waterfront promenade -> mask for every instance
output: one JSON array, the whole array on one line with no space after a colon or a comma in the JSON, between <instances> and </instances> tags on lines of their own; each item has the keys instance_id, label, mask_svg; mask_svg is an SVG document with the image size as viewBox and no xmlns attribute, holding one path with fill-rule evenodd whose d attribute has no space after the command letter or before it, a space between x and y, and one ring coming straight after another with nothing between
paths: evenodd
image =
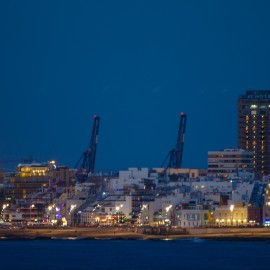
<instances>
[{"instance_id":1,"label":"waterfront promenade","mask_svg":"<svg viewBox=\"0 0 270 270\"><path fill-rule=\"evenodd\" d=\"M209 229L205 228L191 229L187 230L185 234L177 234L172 230L162 234L153 234L143 233L142 230L136 231L132 231L128 229L118 228L82 228L60 229L38 229L34 228L28 229L18 229L2 228L0 231L0 238L5 239L37 239L71 238L94 239L161 239L196 238L232 239L231 238L235 239L239 238L244 239L270 239L270 229L266 228L213 228Z\"/></svg>"}]
</instances>

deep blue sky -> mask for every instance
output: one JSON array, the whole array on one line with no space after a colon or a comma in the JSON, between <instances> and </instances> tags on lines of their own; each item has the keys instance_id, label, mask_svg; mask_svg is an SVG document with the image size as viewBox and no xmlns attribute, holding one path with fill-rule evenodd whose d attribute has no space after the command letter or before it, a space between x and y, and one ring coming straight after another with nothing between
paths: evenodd
<instances>
[{"instance_id":1,"label":"deep blue sky","mask_svg":"<svg viewBox=\"0 0 270 270\"><path fill-rule=\"evenodd\" d=\"M159 167L168 151L175 145L180 112L184 111L188 115L183 167L207 167L207 151L237 146L237 98L248 89L270 89L270 67L270 1L193 1L187 0L161 1L56 1L16 0L0 2L0 86L1 92L0 115L0 160L24 158L31 155L38 161L56 159L59 163L74 166L81 154L88 146L94 113L101 116L100 134L96 165L99 169L124 168L132 166Z\"/></svg>"}]
</instances>

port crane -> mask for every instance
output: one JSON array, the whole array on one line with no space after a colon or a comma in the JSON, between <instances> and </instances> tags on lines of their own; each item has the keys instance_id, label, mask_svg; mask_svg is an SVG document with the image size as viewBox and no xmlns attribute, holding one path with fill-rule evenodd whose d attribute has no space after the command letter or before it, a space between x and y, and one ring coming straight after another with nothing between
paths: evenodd
<instances>
[{"instance_id":1,"label":"port crane","mask_svg":"<svg viewBox=\"0 0 270 270\"><path fill-rule=\"evenodd\" d=\"M161 167L165 167L166 162L167 164L166 169L169 168L181 168L182 163L183 151L185 134L186 124L187 115L183 112L181 112L180 117L180 121L179 125L178 134L177 138L176 147L169 151Z\"/></svg>"},{"instance_id":2,"label":"port crane","mask_svg":"<svg viewBox=\"0 0 270 270\"><path fill-rule=\"evenodd\" d=\"M89 146L87 150L83 152L80 158L75 167L76 168L78 168L76 175L79 182L85 182L87 179L89 174L93 174L94 173L95 165L96 154L98 141L98 135L99 129L100 117L96 115L94 117L94 121L93 123L91 136Z\"/></svg>"}]
</instances>

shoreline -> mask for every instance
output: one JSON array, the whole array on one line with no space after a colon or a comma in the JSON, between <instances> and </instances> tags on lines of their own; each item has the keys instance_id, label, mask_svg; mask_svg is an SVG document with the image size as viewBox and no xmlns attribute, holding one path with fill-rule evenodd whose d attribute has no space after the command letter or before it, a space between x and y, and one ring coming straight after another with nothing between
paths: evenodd
<instances>
[{"instance_id":1,"label":"shoreline","mask_svg":"<svg viewBox=\"0 0 270 270\"><path fill-rule=\"evenodd\" d=\"M77 228L67 229L34 229L0 229L0 240L55 240L59 239L72 240L78 239L85 240L171 240L198 239L232 241L263 241L270 240L270 229L263 230L253 229L249 232L245 231L229 231L225 232L218 229L214 232L208 233L210 232L202 233L198 228L198 233L193 229L191 234L189 231L187 234L177 234L169 233L161 235L148 234L114 229L98 229L100 228L92 229Z\"/></svg>"}]
</instances>

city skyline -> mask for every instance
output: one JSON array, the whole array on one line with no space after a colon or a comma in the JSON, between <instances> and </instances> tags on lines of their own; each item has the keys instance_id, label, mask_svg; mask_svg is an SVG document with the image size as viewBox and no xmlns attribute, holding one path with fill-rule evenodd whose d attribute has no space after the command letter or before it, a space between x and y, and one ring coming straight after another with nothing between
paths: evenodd
<instances>
[{"instance_id":1,"label":"city skyline","mask_svg":"<svg viewBox=\"0 0 270 270\"><path fill-rule=\"evenodd\" d=\"M65 4L50 2L44 3L15 1L11 3L0 3L1 35L3 41L0 45L1 69L0 87L3 99L0 108L0 119L2 126L0 136L0 160L25 158L31 155L38 161L54 159L59 163L74 166L89 143L93 118L96 113L101 119L96 161L96 169L115 169L131 167L159 167L170 149L175 146L180 112L185 112L188 116L183 157L183 167L207 168L207 151L229 148L237 148L237 100L247 90L268 90L270 85L268 73L270 57L269 48L270 42L268 26L270 22L268 14L270 5L266 0L255 3L248 1L218 3L211 1L207 3L175 1L169 4L161 1L131 4L125 3L86 3L80 0L76 5L69 0Z\"/></svg>"}]
</instances>

